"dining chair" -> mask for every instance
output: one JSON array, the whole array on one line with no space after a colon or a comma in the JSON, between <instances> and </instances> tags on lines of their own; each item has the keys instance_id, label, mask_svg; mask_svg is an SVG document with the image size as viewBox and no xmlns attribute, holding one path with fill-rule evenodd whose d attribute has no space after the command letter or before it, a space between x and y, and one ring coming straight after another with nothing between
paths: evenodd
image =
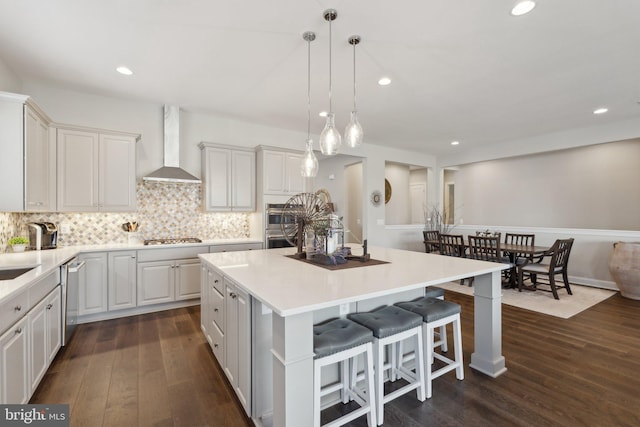
<instances>
[{"instance_id":1,"label":"dining chair","mask_svg":"<svg viewBox=\"0 0 640 427\"><path fill-rule=\"evenodd\" d=\"M466 257L466 250L463 235L443 234L441 232L439 242L439 249L441 255L457 257ZM459 284L463 285L465 279L461 279ZM469 287L472 283L472 280L469 280Z\"/></svg>"},{"instance_id":2,"label":"dining chair","mask_svg":"<svg viewBox=\"0 0 640 427\"><path fill-rule=\"evenodd\" d=\"M518 267L518 288L521 292L524 286L523 281L523 274L529 273L532 285L526 289L537 290L539 285L545 285L550 286L550 290L544 289L539 290L552 292L555 299L560 299L556 290L565 288L568 294L572 296L572 293L568 279L567 267L570 254L574 239L557 239L551 249L544 255L552 257L548 263L532 263L524 264ZM549 283L538 282L538 275L548 276ZM563 286L557 285L555 277L562 274Z\"/></svg>"},{"instance_id":3,"label":"dining chair","mask_svg":"<svg viewBox=\"0 0 640 427\"><path fill-rule=\"evenodd\" d=\"M423 230L423 236L425 247L425 252L428 253L435 252L439 252L439 248L440 232L437 230Z\"/></svg>"},{"instance_id":4,"label":"dining chair","mask_svg":"<svg viewBox=\"0 0 640 427\"><path fill-rule=\"evenodd\" d=\"M502 251L500 243L500 238L498 235L490 237L468 235L468 249L469 251L467 257L471 259L493 262L499 262L509 264L512 268L512 266L508 259L504 260L502 255ZM473 277L470 277L470 287L473 282Z\"/></svg>"},{"instance_id":5,"label":"dining chair","mask_svg":"<svg viewBox=\"0 0 640 427\"><path fill-rule=\"evenodd\" d=\"M533 253L525 253L511 252L505 254L503 261L507 261L514 264L513 269L505 270L503 272L504 277L515 287L515 279L517 275L516 267L524 264L534 262ZM513 233L505 233L504 243L508 245L535 246L535 234Z\"/></svg>"}]
</instances>

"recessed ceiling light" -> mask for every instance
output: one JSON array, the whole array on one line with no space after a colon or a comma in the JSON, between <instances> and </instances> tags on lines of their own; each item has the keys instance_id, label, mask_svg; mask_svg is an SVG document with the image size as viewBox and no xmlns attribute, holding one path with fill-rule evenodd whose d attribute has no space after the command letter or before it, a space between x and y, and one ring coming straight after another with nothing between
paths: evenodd
<instances>
[{"instance_id":1,"label":"recessed ceiling light","mask_svg":"<svg viewBox=\"0 0 640 427\"><path fill-rule=\"evenodd\" d=\"M328 113L326 112L328 111L321 111L319 114L320 117L326 117Z\"/></svg>"},{"instance_id":2,"label":"recessed ceiling light","mask_svg":"<svg viewBox=\"0 0 640 427\"><path fill-rule=\"evenodd\" d=\"M453 141L452 140L451 145L455 146L460 144L460 142L458 141Z\"/></svg>"},{"instance_id":3,"label":"recessed ceiling light","mask_svg":"<svg viewBox=\"0 0 640 427\"><path fill-rule=\"evenodd\" d=\"M382 77L378 82L379 85L384 86L389 85L391 83L391 79L387 77Z\"/></svg>"},{"instance_id":4,"label":"recessed ceiling light","mask_svg":"<svg viewBox=\"0 0 640 427\"><path fill-rule=\"evenodd\" d=\"M598 114L603 114L607 112L608 112L608 108L606 108L602 107L604 108L599 108L593 111L593 114L600 115Z\"/></svg>"},{"instance_id":5,"label":"recessed ceiling light","mask_svg":"<svg viewBox=\"0 0 640 427\"><path fill-rule=\"evenodd\" d=\"M125 75L129 76L133 74L133 73L128 67L124 66L120 66L116 68L116 72L117 71L122 74Z\"/></svg>"},{"instance_id":6,"label":"recessed ceiling light","mask_svg":"<svg viewBox=\"0 0 640 427\"><path fill-rule=\"evenodd\" d=\"M511 11L512 16L520 16L528 13L534 9L535 5L535 1L531 0L526 0L518 2Z\"/></svg>"}]
</instances>

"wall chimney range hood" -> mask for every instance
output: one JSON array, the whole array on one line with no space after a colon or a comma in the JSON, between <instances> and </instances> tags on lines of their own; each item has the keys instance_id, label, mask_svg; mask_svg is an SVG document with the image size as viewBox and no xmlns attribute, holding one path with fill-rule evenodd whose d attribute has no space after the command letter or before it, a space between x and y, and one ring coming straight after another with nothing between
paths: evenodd
<instances>
[{"instance_id":1,"label":"wall chimney range hood","mask_svg":"<svg viewBox=\"0 0 640 427\"><path fill-rule=\"evenodd\" d=\"M179 167L179 148L180 144L179 121L180 110L179 106L164 105L164 166L148 175L142 178L144 181L189 183L201 183L201 180Z\"/></svg>"}]
</instances>

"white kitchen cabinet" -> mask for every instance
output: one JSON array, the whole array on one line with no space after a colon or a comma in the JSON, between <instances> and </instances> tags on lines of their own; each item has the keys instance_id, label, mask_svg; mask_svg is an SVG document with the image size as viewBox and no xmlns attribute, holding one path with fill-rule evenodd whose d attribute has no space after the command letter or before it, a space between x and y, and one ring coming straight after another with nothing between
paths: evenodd
<instances>
[{"instance_id":1,"label":"white kitchen cabinet","mask_svg":"<svg viewBox=\"0 0 640 427\"><path fill-rule=\"evenodd\" d=\"M249 243L239 243L233 244L213 245L209 247L209 253L224 252L240 251L249 250L259 250L263 248L263 244L260 242L253 242Z\"/></svg>"},{"instance_id":2,"label":"white kitchen cabinet","mask_svg":"<svg viewBox=\"0 0 640 427\"><path fill-rule=\"evenodd\" d=\"M60 286L56 286L47 296L30 311L28 316L30 349L28 360L29 360L30 394L36 389L50 364L57 353L61 346L61 329L62 323L61 312L61 293Z\"/></svg>"},{"instance_id":3,"label":"white kitchen cabinet","mask_svg":"<svg viewBox=\"0 0 640 427\"><path fill-rule=\"evenodd\" d=\"M221 367L225 367L224 358L224 295L218 290L221 289L224 293L224 284L222 275L204 265L201 268L201 327L212 350Z\"/></svg>"},{"instance_id":4,"label":"white kitchen cabinet","mask_svg":"<svg viewBox=\"0 0 640 427\"><path fill-rule=\"evenodd\" d=\"M211 306L209 295L209 280L210 273L205 265L201 265L200 268L200 311L201 329L206 339L211 347L212 342L209 330L209 326Z\"/></svg>"},{"instance_id":5,"label":"white kitchen cabinet","mask_svg":"<svg viewBox=\"0 0 640 427\"><path fill-rule=\"evenodd\" d=\"M108 310L113 311L136 307L136 297L137 293L136 286L136 251L118 251L116 252L109 252L108 257Z\"/></svg>"},{"instance_id":6,"label":"white kitchen cabinet","mask_svg":"<svg viewBox=\"0 0 640 427\"><path fill-rule=\"evenodd\" d=\"M108 257L106 252L97 252L93 253L84 253L79 255L79 261L85 261L85 271L86 277L85 282L85 286L81 286L78 291L79 305L79 310L78 312L80 316L91 314L106 312L108 309Z\"/></svg>"},{"instance_id":7,"label":"white kitchen cabinet","mask_svg":"<svg viewBox=\"0 0 640 427\"><path fill-rule=\"evenodd\" d=\"M200 297L200 262L196 259L191 260L184 260L176 262L175 274L176 300L186 300Z\"/></svg>"},{"instance_id":8,"label":"white kitchen cabinet","mask_svg":"<svg viewBox=\"0 0 640 427\"><path fill-rule=\"evenodd\" d=\"M26 315L0 336L0 404L10 403L15 404L23 404L27 403L30 397L29 366L29 360L28 356L29 352L29 320Z\"/></svg>"},{"instance_id":9,"label":"white kitchen cabinet","mask_svg":"<svg viewBox=\"0 0 640 427\"><path fill-rule=\"evenodd\" d=\"M3 184L2 198L0 198L0 211L55 211L56 203L56 169L55 138L50 138L49 125L51 120L28 96L3 92L0 95L0 139L2 147L2 156L0 156L0 180Z\"/></svg>"},{"instance_id":10,"label":"white kitchen cabinet","mask_svg":"<svg viewBox=\"0 0 640 427\"><path fill-rule=\"evenodd\" d=\"M292 195L304 192L305 188L305 181L301 174L300 170L303 154L295 152L270 150L261 149L259 152L259 161L261 165L262 173L262 193L274 195Z\"/></svg>"},{"instance_id":11,"label":"white kitchen cabinet","mask_svg":"<svg viewBox=\"0 0 640 427\"><path fill-rule=\"evenodd\" d=\"M246 412L250 415L251 407L251 345L250 339L251 313L249 295L240 289L233 281L225 278L225 316L224 371Z\"/></svg>"},{"instance_id":12,"label":"white kitchen cabinet","mask_svg":"<svg viewBox=\"0 0 640 427\"><path fill-rule=\"evenodd\" d=\"M186 300L200 297L200 276L199 261L196 259L188 260L162 261L145 262L138 263L138 305L145 305L156 304L180 300Z\"/></svg>"},{"instance_id":13,"label":"white kitchen cabinet","mask_svg":"<svg viewBox=\"0 0 640 427\"><path fill-rule=\"evenodd\" d=\"M57 171L58 175L57 192L57 206L59 211L85 212L104 211L134 211L136 198L135 189L135 148L136 136L128 134L109 134L88 130L65 128L58 128L57 133Z\"/></svg>"},{"instance_id":14,"label":"white kitchen cabinet","mask_svg":"<svg viewBox=\"0 0 640 427\"><path fill-rule=\"evenodd\" d=\"M247 149L232 148L216 144L200 143L202 161L203 199L205 211L241 211L248 212L255 211L255 151Z\"/></svg>"}]
</instances>

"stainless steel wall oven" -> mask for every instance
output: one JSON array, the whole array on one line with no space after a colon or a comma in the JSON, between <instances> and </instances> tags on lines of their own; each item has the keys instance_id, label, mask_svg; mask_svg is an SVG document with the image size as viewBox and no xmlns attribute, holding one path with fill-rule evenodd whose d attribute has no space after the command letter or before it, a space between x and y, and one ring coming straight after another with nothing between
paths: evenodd
<instances>
[{"instance_id":1,"label":"stainless steel wall oven","mask_svg":"<svg viewBox=\"0 0 640 427\"><path fill-rule=\"evenodd\" d=\"M266 249L288 247L295 246L288 242L282 231L282 224L292 223L296 220L294 216L285 210L285 204L266 204L265 211L265 245Z\"/></svg>"}]
</instances>

